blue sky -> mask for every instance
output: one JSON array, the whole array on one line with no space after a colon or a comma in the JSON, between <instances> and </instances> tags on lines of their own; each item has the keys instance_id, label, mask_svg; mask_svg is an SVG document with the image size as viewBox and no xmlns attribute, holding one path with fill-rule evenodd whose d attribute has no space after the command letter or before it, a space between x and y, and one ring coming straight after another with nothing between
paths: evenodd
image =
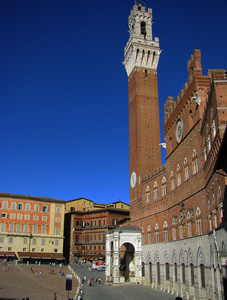
<instances>
[{"instance_id":1,"label":"blue sky","mask_svg":"<svg viewBox=\"0 0 227 300\"><path fill-rule=\"evenodd\" d=\"M129 204L128 99L128 86L126 72L123 65L124 49L128 39L128 16L133 5L134 0L97 1L53 0L0 0L0 88L1 116L0 120L1 148L0 192L38 196L45 196L65 200L84 197L100 203L109 203L120 199ZM226 53L227 45L226 22L227 1L207 1L203 0L181 1L177 0L169 1L158 1L146 1L146 6L153 8L153 36L159 36L162 53L160 57L158 71L161 133L163 142L163 106L168 96L176 97L187 80L187 71L186 64L194 49L201 49L203 74L207 74L209 68L226 68ZM166 154L162 152L164 164Z\"/></svg>"}]
</instances>

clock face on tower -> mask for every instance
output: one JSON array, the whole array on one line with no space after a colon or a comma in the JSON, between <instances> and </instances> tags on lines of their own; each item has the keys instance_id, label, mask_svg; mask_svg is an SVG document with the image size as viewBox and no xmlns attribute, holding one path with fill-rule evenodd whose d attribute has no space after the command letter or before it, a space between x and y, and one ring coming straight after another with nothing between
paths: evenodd
<instances>
[{"instance_id":1,"label":"clock face on tower","mask_svg":"<svg viewBox=\"0 0 227 300\"><path fill-rule=\"evenodd\" d=\"M178 143L180 143L182 138L183 132L183 121L180 119L179 119L176 126L176 139Z\"/></svg>"},{"instance_id":2,"label":"clock face on tower","mask_svg":"<svg viewBox=\"0 0 227 300\"><path fill-rule=\"evenodd\" d=\"M132 188L134 188L135 187L137 178L136 177L136 173L134 170L131 175L130 182Z\"/></svg>"}]
</instances>

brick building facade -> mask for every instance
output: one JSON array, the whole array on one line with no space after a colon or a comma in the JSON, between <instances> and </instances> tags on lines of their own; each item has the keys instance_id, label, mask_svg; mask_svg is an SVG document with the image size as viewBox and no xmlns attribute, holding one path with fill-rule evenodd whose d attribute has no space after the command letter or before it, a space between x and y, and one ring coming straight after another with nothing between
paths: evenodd
<instances>
[{"instance_id":1,"label":"brick building facade","mask_svg":"<svg viewBox=\"0 0 227 300\"><path fill-rule=\"evenodd\" d=\"M106 251L105 246L106 240L105 235L108 230L116 228L121 224L127 223L129 216L129 205L120 201L109 204L97 204L90 200L82 198L80 198L67 202L69 212L65 216L65 232L64 255L67 261L73 262L77 261L86 260L101 259L105 260L105 253ZM80 206L80 209L74 211L74 208Z\"/></svg>"},{"instance_id":2,"label":"brick building facade","mask_svg":"<svg viewBox=\"0 0 227 300\"><path fill-rule=\"evenodd\" d=\"M224 293L222 281L226 266L226 252L227 242L225 213L223 207L226 201L226 173L222 170L216 171L214 167L222 143L227 121L227 70L209 70L207 75L202 75L201 55L199 50L195 50L187 65L188 73L188 79L176 100L171 97L167 99L164 109L165 114L164 127L166 154L166 164L161 166L160 133L158 103L157 69L160 52L159 39L152 36L152 9L146 9L139 0L134 6L129 17L129 29L130 37L125 49L124 63L128 77L129 101L129 146L130 168L130 208L131 224L142 229L143 247L142 245L143 277L143 283L185 297L222 299Z\"/></svg>"}]
</instances>

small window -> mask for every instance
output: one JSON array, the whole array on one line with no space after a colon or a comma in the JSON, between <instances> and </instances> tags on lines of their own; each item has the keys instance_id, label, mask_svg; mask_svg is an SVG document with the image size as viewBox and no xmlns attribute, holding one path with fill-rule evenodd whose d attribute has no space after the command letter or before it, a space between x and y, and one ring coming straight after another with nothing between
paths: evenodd
<instances>
[{"instance_id":1,"label":"small window","mask_svg":"<svg viewBox=\"0 0 227 300\"><path fill-rule=\"evenodd\" d=\"M34 215L33 218L33 220L38 221L39 220L39 216L38 215Z\"/></svg>"},{"instance_id":2,"label":"small window","mask_svg":"<svg viewBox=\"0 0 227 300\"><path fill-rule=\"evenodd\" d=\"M33 233L36 234L38 233L38 226L37 225L33 225Z\"/></svg>"},{"instance_id":3,"label":"small window","mask_svg":"<svg viewBox=\"0 0 227 300\"><path fill-rule=\"evenodd\" d=\"M12 247L8 247L8 251L12 251Z\"/></svg>"},{"instance_id":4,"label":"small window","mask_svg":"<svg viewBox=\"0 0 227 300\"><path fill-rule=\"evenodd\" d=\"M29 225L28 224L24 224L24 233L28 233L29 229Z\"/></svg>"},{"instance_id":5,"label":"small window","mask_svg":"<svg viewBox=\"0 0 227 300\"><path fill-rule=\"evenodd\" d=\"M25 209L26 211L30 211L30 205L31 207L30 203L26 203Z\"/></svg>"},{"instance_id":6,"label":"small window","mask_svg":"<svg viewBox=\"0 0 227 300\"><path fill-rule=\"evenodd\" d=\"M25 248L23 248L23 252L26 252L28 250Z\"/></svg>"},{"instance_id":7,"label":"small window","mask_svg":"<svg viewBox=\"0 0 227 300\"><path fill-rule=\"evenodd\" d=\"M27 220L31 219L30 218L30 215L26 215L28 214L24 215L24 219Z\"/></svg>"},{"instance_id":8,"label":"small window","mask_svg":"<svg viewBox=\"0 0 227 300\"><path fill-rule=\"evenodd\" d=\"M23 210L23 204L22 203L18 203L17 208L19 210Z\"/></svg>"},{"instance_id":9,"label":"small window","mask_svg":"<svg viewBox=\"0 0 227 300\"><path fill-rule=\"evenodd\" d=\"M12 210L16 210L16 202L12 202L11 207Z\"/></svg>"},{"instance_id":10,"label":"small window","mask_svg":"<svg viewBox=\"0 0 227 300\"><path fill-rule=\"evenodd\" d=\"M60 222L60 217L56 217L56 222Z\"/></svg>"},{"instance_id":11,"label":"small window","mask_svg":"<svg viewBox=\"0 0 227 300\"><path fill-rule=\"evenodd\" d=\"M46 234L46 226L42 226L42 234Z\"/></svg>"},{"instance_id":12,"label":"small window","mask_svg":"<svg viewBox=\"0 0 227 300\"><path fill-rule=\"evenodd\" d=\"M48 212L49 210L48 206L47 205L43 205L42 210L42 212Z\"/></svg>"},{"instance_id":13,"label":"small window","mask_svg":"<svg viewBox=\"0 0 227 300\"><path fill-rule=\"evenodd\" d=\"M55 240L55 246L58 246L59 244L59 240Z\"/></svg>"},{"instance_id":14,"label":"small window","mask_svg":"<svg viewBox=\"0 0 227 300\"><path fill-rule=\"evenodd\" d=\"M42 221L47 221L47 216L42 216Z\"/></svg>"},{"instance_id":15,"label":"small window","mask_svg":"<svg viewBox=\"0 0 227 300\"><path fill-rule=\"evenodd\" d=\"M16 217L16 214L10 214L10 218L13 219L17 218Z\"/></svg>"},{"instance_id":16,"label":"small window","mask_svg":"<svg viewBox=\"0 0 227 300\"><path fill-rule=\"evenodd\" d=\"M8 216L8 214L6 213L1 213L1 217L3 218L7 218Z\"/></svg>"},{"instance_id":17,"label":"small window","mask_svg":"<svg viewBox=\"0 0 227 300\"><path fill-rule=\"evenodd\" d=\"M32 248L32 252L35 252L35 248Z\"/></svg>"},{"instance_id":18,"label":"small window","mask_svg":"<svg viewBox=\"0 0 227 300\"><path fill-rule=\"evenodd\" d=\"M17 226L16 231L20 233L22 229L22 225L21 224L17 224L16 228Z\"/></svg>"},{"instance_id":19,"label":"small window","mask_svg":"<svg viewBox=\"0 0 227 300\"><path fill-rule=\"evenodd\" d=\"M17 219L21 219L19 220L23 219L23 215L22 214L18 214L17 217Z\"/></svg>"},{"instance_id":20,"label":"small window","mask_svg":"<svg viewBox=\"0 0 227 300\"><path fill-rule=\"evenodd\" d=\"M8 207L8 201L3 201L3 209L7 209Z\"/></svg>"},{"instance_id":21,"label":"small window","mask_svg":"<svg viewBox=\"0 0 227 300\"><path fill-rule=\"evenodd\" d=\"M141 34L146 35L146 24L143 20L141 23Z\"/></svg>"},{"instance_id":22,"label":"small window","mask_svg":"<svg viewBox=\"0 0 227 300\"><path fill-rule=\"evenodd\" d=\"M35 204L34 209L37 213L39 210L39 204Z\"/></svg>"},{"instance_id":23,"label":"small window","mask_svg":"<svg viewBox=\"0 0 227 300\"><path fill-rule=\"evenodd\" d=\"M5 231L6 227L6 224L5 223L1 223L0 229L1 231Z\"/></svg>"}]
</instances>

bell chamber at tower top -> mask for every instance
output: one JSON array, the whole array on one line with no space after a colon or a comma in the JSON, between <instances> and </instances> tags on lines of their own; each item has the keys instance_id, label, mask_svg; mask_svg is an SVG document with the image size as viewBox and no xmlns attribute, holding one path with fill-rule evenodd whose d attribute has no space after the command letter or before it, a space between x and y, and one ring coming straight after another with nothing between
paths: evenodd
<instances>
[{"instance_id":1,"label":"bell chamber at tower top","mask_svg":"<svg viewBox=\"0 0 227 300\"><path fill-rule=\"evenodd\" d=\"M150 8L146 9L146 7L142 5L139 0L133 7L130 14L128 23L130 36L127 44L124 50L124 63L128 77L135 67L141 67L149 69L157 70L159 58L161 51L159 47L159 38L155 38L153 41L152 32L152 9Z\"/></svg>"}]
</instances>

